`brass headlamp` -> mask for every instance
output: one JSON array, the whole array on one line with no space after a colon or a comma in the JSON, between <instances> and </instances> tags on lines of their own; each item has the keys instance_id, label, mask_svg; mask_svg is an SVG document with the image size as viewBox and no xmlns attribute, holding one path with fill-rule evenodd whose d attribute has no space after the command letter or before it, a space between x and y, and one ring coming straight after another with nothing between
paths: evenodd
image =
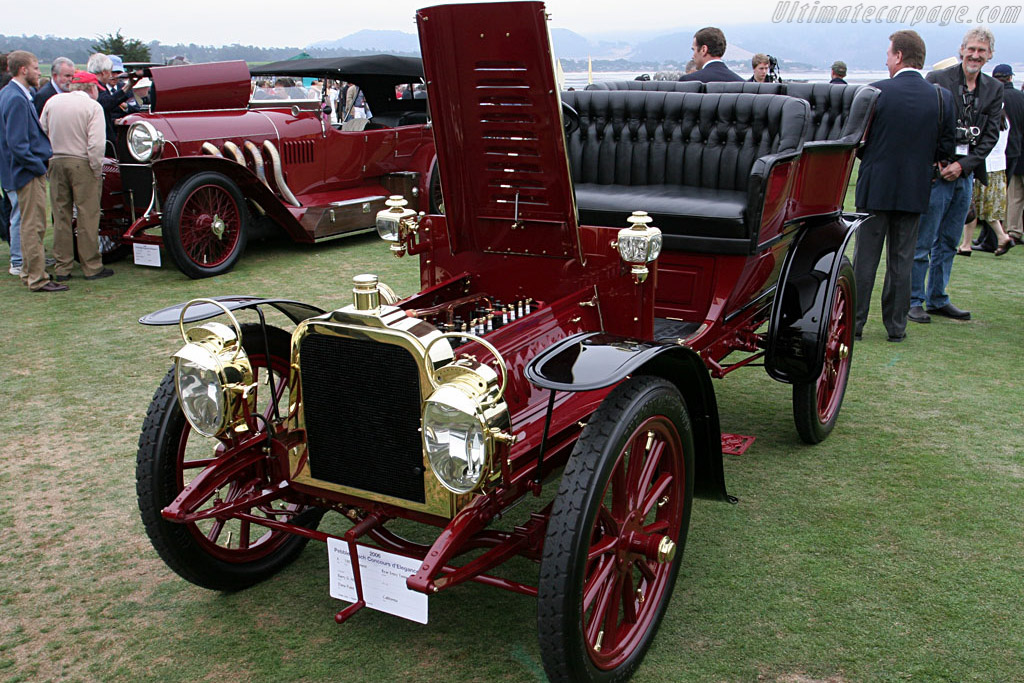
<instances>
[{"instance_id":1,"label":"brass headlamp","mask_svg":"<svg viewBox=\"0 0 1024 683\"><path fill-rule=\"evenodd\" d=\"M215 437L241 422L247 413L256 409L252 367L241 343L241 330L236 319L224 306L213 300L201 299L192 301L182 309L179 324L185 345L172 356L175 361L175 385L180 405L187 420L195 431L205 436ZM231 318L234 328L213 321L185 330L183 325L185 310L199 302L217 305Z\"/></svg>"},{"instance_id":2,"label":"brass headlamp","mask_svg":"<svg viewBox=\"0 0 1024 683\"><path fill-rule=\"evenodd\" d=\"M389 249L397 258L405 255L409 240L418 229L420 221L425 213L417 214L414 210L407 208L408 201L400 195L391 195L385 203L390 209L379 211L376 218L376 226L378 234L382 239L393 243Z\"/></svg>"},{"instance_id":3,"label":"brass headlamp","mask_svg":"<svg viewBox=\"0 0 1024 683\"><path fill-rule=\"evenodd\" d=\"M432 472L444 487L457 494L470 493L482 487L491 473L495 454L500 444L513 444L517 438L507 433L510 423L508 408L503 396L507 380L507 370L504 361L493 346L481 338L466 334L446 333L433 340L426 350L427 355L432 344L446 336L468 338L486 347L496 359L500 373L468 356L436 370L430 379L434 390L424 404L422 418L422 441Z\"/></svg>"},{"instance_id":4,"label":"brass headlamp","mask_svg":"<svg viewBox=\"0 0 1024 683\"><path fill-rule=\"evenodd\" d=\"M631 227L620 230L616 240L612 244L618 251L623 261L631 266L631 271L637 284L646 281L649 271L647 265L659 257L662 246L662 234L659 228L649 225L653 221L645 211L635 211L627 220Z\"/></svg>"}]
</instances>

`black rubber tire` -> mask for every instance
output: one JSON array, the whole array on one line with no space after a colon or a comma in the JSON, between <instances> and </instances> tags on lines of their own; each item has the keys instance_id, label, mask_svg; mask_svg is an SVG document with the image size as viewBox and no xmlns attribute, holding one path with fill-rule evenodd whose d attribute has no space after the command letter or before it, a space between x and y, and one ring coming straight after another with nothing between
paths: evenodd
<instances>
[{"instance_id":1,"label":"black rubber tire","mask_svg":"<svg viewBox=\"0 0 1024 683\"><path fill-rule=\"evenodd\" d=\"M638 376L623 382L605 399L584 428L564 471L548 524L540 572L538 600L538 638L546 673L551 681L615 681L628 679L640 664L655 635L670 599L686 540L693 495L694 446L690 422L684 400L674 385L662 378ZM676 443L679 450L669 467L682 468L684 482L667 513L675 510L679 527L673 539L677 546L674 560L661 566L656 597L645 608L643 598L635 608L636 623L646 623L646 631L639 627L619 656L622 664L605 663L615 668L600 668L591 657L592 646L587 643L583 589L590 567L587 556L605 496L612 495L606 488L623 450L652 418L663 420L678 436Z\"/></svg>"},{"instance_id":2,"label":"black rubber tire","mask_svg":"<svg viewBox=\"0 0 1024 683\"><path fill-rule=\"evenodd\" d=\"M826 340L825 360L820 377L814 382L793 384L793 412L796 429L801 439L806 443L812 445L819 443L828 437L837 422L846 388L853 355L856 308L856 288L853 266L845 255L841 260L836 286L828 308L829 317ZM819 384L824 381L827 373L835 373L834 388L825 388L830 398L826 407L820 409ZM839 320L834 319L837 305L843 318ZM839 357L842 353L838 344L845 346L845 357ZM843 298L837 302L838 296Z\"/></svg>"},{"instance_id":3,"label":"black rubber tire","mask_svg":"<svg viewBox=\"0 0 1024 683\"><path fill-rule=\"evenodd\" d=\"M140 434L136 476L138 504L146 532L159 555L171 569L185 579L199 586L213 590L230 591L245 588L274 575L294 560L308 542L307 538L274 531L268 541L269 552L255 560L233 563L214 556L196 539L197 527L165 520L160 513L180 492L177 457L180 441L192 431L178 403L172 367L160 384L151 403ZM260 325L242 325L243 345L254 367L265 368L265 345ZM287 366L290 356L290 334L278 328L267 327L270 355ZM297 509L293 521L309 528L315 528L325 511L317 508ZM210 439L211 450L216 442Z\"/></svg>"},{"instance_id":4,"label":"black rubber tire","mask_svg":"<svg viewBox=\"0 0 1024 683\"><path fill-rule=\"evenodd\" d=\"M430 214L436 214L443 215L445 212L445 206L442 191L440 173L436 158L432 165L430 181L429 182L429 198L428 209Z\"/></svg>"},{"instance_id":5,"label":"black rubber tire","mask_svg":"<svg viewBox=\"0 0 1024 683\"><path fill-rule=\"evenodd\" d=\"M162 223L164 245L179 269L190 278L199 279L219 275L231 270L244 252L248 238L249 213L243 195L235 183L224 174L208 171L189 176L179 181L169 193L165 203ZM215 217L220 217L225 224L224 233L228 238L218 238L208 224ZM210 211L222 206L227 217L221 217L215 211L211 217Z\"/></svg>"}]
</instances>

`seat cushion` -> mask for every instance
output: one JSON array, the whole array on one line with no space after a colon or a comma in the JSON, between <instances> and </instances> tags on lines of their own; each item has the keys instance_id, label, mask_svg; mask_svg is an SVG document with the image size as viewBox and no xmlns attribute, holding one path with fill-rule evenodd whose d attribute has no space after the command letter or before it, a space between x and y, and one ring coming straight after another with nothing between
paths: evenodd
<instances>
[{"instance_id":1,"label":"seat cushion","mask_svg":"<svg viewBox=\"0 0 1024 683\"><path fill-rule=\"evenodd\" d=\"M653 219L653 224L667 235L685 235L697 237L716 237L748 240L750 233L744 221L748 195L745 191L723 190L675 185L652 185L630 186L577 183L575 187L580 222L584 224L628 228L626 220L635 210L646 211Z\"/></svg>"}]
</instances>

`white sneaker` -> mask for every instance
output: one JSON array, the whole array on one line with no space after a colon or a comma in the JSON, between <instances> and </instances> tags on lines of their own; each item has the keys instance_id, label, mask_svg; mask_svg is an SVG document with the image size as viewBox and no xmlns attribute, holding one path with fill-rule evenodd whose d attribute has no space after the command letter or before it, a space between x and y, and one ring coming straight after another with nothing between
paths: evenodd
<instances>
[{"instance_id":1,"label":"white sneaker","mask_svg":"<svg viewBox=\"0 0 1024 683\"><path fill-rule=\"evenodd\" d=\"M17 266L11 265L8 272L12 275L16 276L20 276L22 272L21 267Z\"/></svg>"}]
</instances>

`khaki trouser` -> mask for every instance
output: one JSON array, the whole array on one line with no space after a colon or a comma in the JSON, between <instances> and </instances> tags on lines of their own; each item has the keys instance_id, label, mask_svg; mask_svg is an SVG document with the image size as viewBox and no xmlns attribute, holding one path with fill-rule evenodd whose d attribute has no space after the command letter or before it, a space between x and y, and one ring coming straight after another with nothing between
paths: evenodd
<instances>
[{"instance_id":1,"label":"khaki trouser","mask_svg":"<svg viewBox=\"0 0 1024 683\"><path fill-rule=\"evenodd\" d=\"M34 178L21 188L16 190L21 217L21 225L20 236L23 261L21 279L33 291L40 290L50 279L45 270L45 254L43 242L46 229L46 176L39 176Z\"/></svg>"},{"instance_id":2,"label":"khaki trouser","mask_svg":"<svg viewBox=\"0 0 1024 683\"><path fill-rule=\"evenodd\" d=\"M72 269L76 236L72 229L73 206L77 205L77 236L78 256L85 276L97 275L103 268L102 259L99 253L98 232L100 213L101 179L92 170L87 159L76 157L55 157L50 161L48 174L54 227L54 243L53 252L56 262L55 271L57 275L69 275Z\"/></svg>"},{"instance_id":3,"label":"khaki trouser","mask_svg":"<svg viewBox=\"0 0 1024 683\"><path fill-rule=\"evenodd\" d=\"M1006 232L1018 242L1024 239L1022 228L1024 208L1024 175L1012 175L1007 177L1007 213L1005 226Z\"/></svg>"}]
</instances>

